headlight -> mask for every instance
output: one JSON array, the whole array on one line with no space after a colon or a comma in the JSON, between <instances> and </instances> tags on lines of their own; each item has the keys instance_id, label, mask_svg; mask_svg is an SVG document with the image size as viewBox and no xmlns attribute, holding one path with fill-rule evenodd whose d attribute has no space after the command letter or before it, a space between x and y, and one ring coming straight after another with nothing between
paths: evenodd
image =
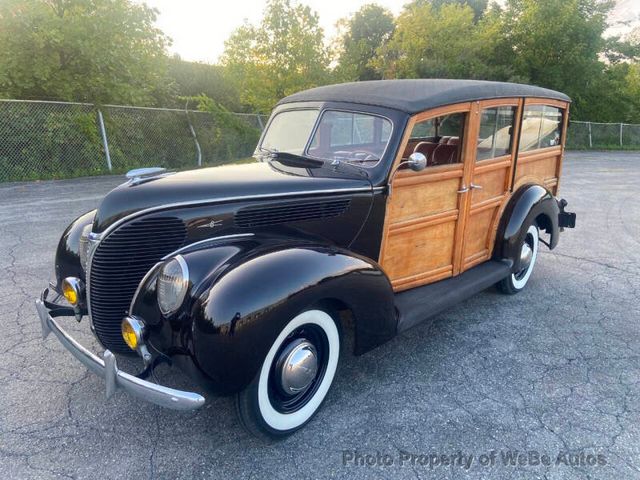
<instances>
[{"instance_id":1,"label":"headlight","mask_svg":"<svg viewBox=\"0 0 640 480\"><path fill-rule=\"evenodd\" d=\"M177 255L166 263L162 267L157 280L157 297L159 308L164 315L169 315L175 313L182 304L188 289L189 280L189 276L187 264L181 256Z\"/></svg>"}]
</instances>

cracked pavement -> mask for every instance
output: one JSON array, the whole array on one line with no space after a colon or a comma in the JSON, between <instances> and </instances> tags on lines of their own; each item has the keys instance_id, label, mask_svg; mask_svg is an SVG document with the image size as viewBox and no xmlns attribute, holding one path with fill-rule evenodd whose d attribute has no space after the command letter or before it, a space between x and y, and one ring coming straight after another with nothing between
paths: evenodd
<instances>
[{"instance_id":1,"label":"cracked pavement","mask_svg":"<svg viewBox=\"0 0 640 480\"><path fill-rule=\"evenodd\" d=\"M231 399L213 397L200 412L180 413L136 401L122 392L106 402L103 383L72 357L53 335L43 342L33 301L52 275L55 248L62 231L75 216L95 207L107 191L122 181L122 176L0 185L0 392L0 477L5 478L327 478L377 478L622 479L640 478L640 196L637 191L640 166L640 153L569 152L566 157L560 193L578 215L578 229L565 231L555 252L543 248L526 291L510 298L490 289L403 334L387 344L361 357L344 357L336 381L321 411L303 430L283 441L269 446L245 434L236 419ZM515 450L550 455L552 465L502 465L501 453ZM367 455L390 455L391 465L343 465L343 451ZM428 464L429 455L458 455L474 455L470 468ZM70 318L63 323L84 344L100 352L85 319L80 325ZM600 455L604 464L556 464L557 454ZM190 383L167 368L161 372L162 381L187 389ZM481 455L498 452L495 465L481 465ZM401 463L401 452L426 456Z\"/></svg>"}]
</instances>

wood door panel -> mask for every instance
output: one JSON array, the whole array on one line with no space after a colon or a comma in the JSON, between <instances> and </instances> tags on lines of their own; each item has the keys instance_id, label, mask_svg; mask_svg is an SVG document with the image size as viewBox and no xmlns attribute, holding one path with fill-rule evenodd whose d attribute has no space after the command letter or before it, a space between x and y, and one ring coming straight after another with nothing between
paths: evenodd
<instances>
[{"instance_id":1,"label":"wood door panel","mask_svg":"<svg viewBox=\"0 0 640 480\"><path fill-rule=\"evenodd\" d=\"M460 178L450 178L439 182L424 182L407 185L398 184L394 186L394 190L393 194L394 198L389 207L389 212L392 229L394 224L425 217L457 209L457 195L451 195L451 192L455 192L459 188Z\"/></svg>"},{"instance_id":2,"label":"wood door panel","mask_svg":"<svg viewBox=\"0 0 640 480\"><path fill-rule=\"evenodd\" d=\"M500 167L497 169L488 171L485 173L475 173L473 183L482 187L482 189L474 189L472 195L472 206L490 199L492 199L503 196L505 191L505 185L508 181L507 176L508 170L504 167Z\"/></svg>"},{"instance_id":3,"label":"wood door panel","mask_svg":"<svg viewBox=\"0 0 640 480\"><path fill-rule=\"evenodd\" d=\"M463 271L478 263L489 258L491 254L489 242L492 235L492 229L497 209L500 205L498 202L497 206L492 206L488 208L481 208L471 212L465 233L465 239L463 249Z\"/></svg>"},{"instance_id":4,"label":"wood door panel","mask_svg":"<svg viewBox=\"0 0 640 480\"><path fill-rule=\"evenodd\" d=\"M453 267L453 252L454 244L452 240L454 236L458 215L456 213L444 218L444 221L434 224L418 225L414 228L392 231L389 236L389 244L385 253L385 270L392 281L392 286L397 290L406 289L416 283L422 284L431 277L445 278L452 275Z\"/></svg>"}]
</instances>

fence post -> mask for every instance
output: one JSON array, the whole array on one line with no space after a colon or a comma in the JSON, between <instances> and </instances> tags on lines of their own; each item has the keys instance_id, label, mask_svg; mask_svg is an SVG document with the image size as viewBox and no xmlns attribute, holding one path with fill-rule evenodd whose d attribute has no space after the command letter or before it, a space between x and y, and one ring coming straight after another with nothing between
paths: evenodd
<instances>
[{"instance_id":1,"label":"fence post","mask_svg":"<svg viewBox=\"0 0 640 480\"><path fill-rule=\"evenodd\" d=\"M588 129L589 143L589 147L592 148L593 148L592 135L592 127L591 122L588 122Z\"/></svg>"},{"instance_id":2,"label":"fence post","mask_svg":"<svg viewBox=\"0 0 640 480\"><path fill-rule=\"evenodd\" d=\"M108 171L112 171L112 166L109 149L107 136L105 127L102 113L100 109L98 109L98 117L102 140L107 162Z\"/></svg>"},{"instance_id":3,"label":"fence post","mask_svg":"<svg viewBox=\"0 0 640 480\"><path fill-rule=\"evenodd\" d=\"M623 123L620 123L620 146L623 146Z\"/></svg>"},{"instance_id":4,"label":"fence post","mask_svg":"<svg viewBox=\"0 0 640 480\"><path fill-rule=\"evenodd\" d=\"M257 119L260 127L261 131L264 131L264 125L262 120L260 114L256 114Z\"/></svg>"}]
</instances>

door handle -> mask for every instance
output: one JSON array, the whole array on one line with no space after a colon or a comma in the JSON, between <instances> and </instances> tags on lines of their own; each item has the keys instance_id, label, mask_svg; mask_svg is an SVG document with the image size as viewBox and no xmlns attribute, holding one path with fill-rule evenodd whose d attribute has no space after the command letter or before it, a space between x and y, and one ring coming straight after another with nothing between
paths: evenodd
<instances>
[{"instance_id":1,"label":"door handle","mask_svg":"<svg viewBox=\"0 0 640 480\"><path fill-rule=\"evenodd\" d=\"M456 192L460 194L465 193L469 191L469 187L463 186L464 187Z\"/></svg>"},{"instance_id":2,"label":"door handle","mask_svg":"<svg viewBox=\"0 0 640 480\"><path fill-rule=\"evenodd\" d=\"M476 185L472 183L470 185L471 190L472 189L482 189L484 188L480 185Z\"/></svg>"}]
</instances>

